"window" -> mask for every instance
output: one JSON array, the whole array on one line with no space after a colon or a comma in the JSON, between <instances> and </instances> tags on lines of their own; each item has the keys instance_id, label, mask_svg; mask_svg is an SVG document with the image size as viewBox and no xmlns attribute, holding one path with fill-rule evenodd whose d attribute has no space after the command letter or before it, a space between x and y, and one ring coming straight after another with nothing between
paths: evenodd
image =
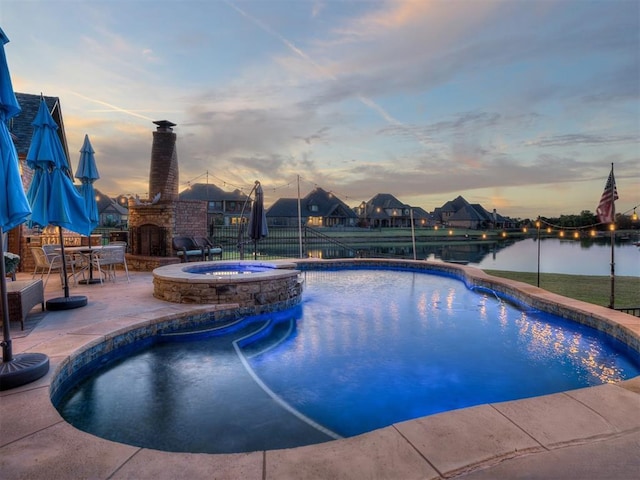
<instances>
[{"instance_id":1,"label":"window","mask_svg":"<svg viewBox=\"0 0 640 480\"><path fill-rule=\"evenodd\" d=\"M312 204L309 208L311 212L317 212L318 210L318 205Z\"/></svg>"}]
</instances>

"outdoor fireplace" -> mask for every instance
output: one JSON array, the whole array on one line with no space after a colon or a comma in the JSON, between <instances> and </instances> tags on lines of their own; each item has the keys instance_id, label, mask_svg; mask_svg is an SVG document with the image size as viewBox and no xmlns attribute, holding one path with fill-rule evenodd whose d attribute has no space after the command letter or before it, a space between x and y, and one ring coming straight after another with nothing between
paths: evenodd
<instances>
[{"instance_id":1,"label":"outdoor fireplace","mask_svg":"<svg viewBox=\"0 0 640 480\"><path fill-rule=\"evenodd\" d=\"M130 254L126 257L129 265L138 270L151 270L159 266L179 261L172 250L172 240L174 236L206 236L207 203L203 201L180 201L178 189L179 181L176 142L177 137L173 130L175 124L166 120L152 122L158 126L153 133L148 199L142 199L137 197L129 199L129 222Z\"/></svg>"}]
</instances>

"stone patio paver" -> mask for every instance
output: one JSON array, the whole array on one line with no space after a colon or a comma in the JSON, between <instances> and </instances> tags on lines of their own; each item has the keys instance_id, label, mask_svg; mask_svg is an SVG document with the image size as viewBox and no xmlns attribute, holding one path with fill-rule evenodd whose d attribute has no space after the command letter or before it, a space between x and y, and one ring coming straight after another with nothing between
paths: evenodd
<instances>
[{"instance_id":1,"label":"stone patio paver","mask_svg":"<svg viewBox=\"0 0 640 480\"><path fill-rule=\"evenodd\" d=\"M311 446L291 449L266 451L265 480L296 479L300 480L321 479L346 480L372 479L427 480L440 478L438 472L391 426L367 434Z\"/></svg>"},{"instance_id":2,"label":"stone patio paver","mask_svg":"<svg viewBox=\"0 0 640 480\"><path fill-rule=\"evenodd\" d=\"M520 454L542 450L541 445L489 405L475 407L447 412L397 424L394 427L443 475L450 476L479 464L490 462L496 462L500 459Z\"/></svg>"},{"instance_id":3,"label":"stone patio paver","mask_svg":"<svg viewBox=\"0 0 640 480\"><path fill-rule=\"evenodd\" d=\"M492 406L507 417L535 439L541 444L548 448L557 445L576 442L581 442L587 439L617 434L617 430L600 415L572 397L563 393L544 396L495 404Z\"/></svg>"}]
</instances>

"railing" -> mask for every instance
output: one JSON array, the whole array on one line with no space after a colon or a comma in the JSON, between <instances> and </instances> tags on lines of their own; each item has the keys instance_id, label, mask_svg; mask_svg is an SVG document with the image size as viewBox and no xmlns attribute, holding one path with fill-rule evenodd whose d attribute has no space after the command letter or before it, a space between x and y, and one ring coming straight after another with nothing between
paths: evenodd
<instances>
[{"instance_id":1,"label":"railing","mask_svg":"<svg viewBox=\"0 0 640 480\"><path fill-rule=\"evenodd\" d=\"M631 307L613 308L617 311L618 311L632 315L638 317L640 317L640 306L636 307Z\"/></svg>"}]
</instances>

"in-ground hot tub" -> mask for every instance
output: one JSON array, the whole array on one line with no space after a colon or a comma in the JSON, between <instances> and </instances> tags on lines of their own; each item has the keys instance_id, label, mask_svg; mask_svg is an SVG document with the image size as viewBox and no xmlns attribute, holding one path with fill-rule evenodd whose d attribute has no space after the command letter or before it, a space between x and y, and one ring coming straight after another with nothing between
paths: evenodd
<instances>
[{"instance_id":1,"label":"in-ground hot tub","mask_svg":"<svg viewBox=\"0 0 640 480\"><path fill-rule=\"evenodd\" d=\"M236 304L242 307L268 307L256 309L258 311L287 308L300 302L302 290L302 283L299 279L300 272L295 269L296 264L287 262L225 261L221 262L198 262L187 264L175 264L157 268L153 271L154 297L176 303L217 304Z\"/></svg>"}]
</instances>

